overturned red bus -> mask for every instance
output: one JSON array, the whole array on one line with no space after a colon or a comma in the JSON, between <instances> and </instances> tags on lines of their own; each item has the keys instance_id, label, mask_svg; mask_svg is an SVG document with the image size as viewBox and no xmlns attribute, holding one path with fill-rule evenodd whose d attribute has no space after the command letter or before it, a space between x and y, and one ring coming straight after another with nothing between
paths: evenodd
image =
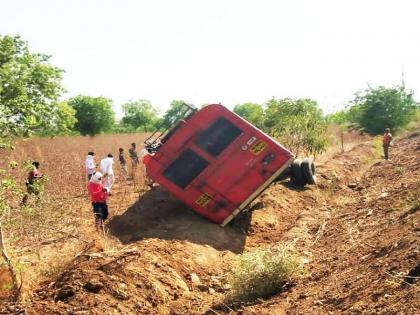
<instances>
[{"instance_id":1,"label":"overturned red bus","mask_svg":"<svg viewBox=\"0 0 420 315\"><path fill-rule=\"evenodd\" d=\"M156 138L151 137L144 142L148 151L154 153L148 161L146 167L148 176L154 181L164 187L176 197L192 209L210 220L223 226L230 221L253 200L291 164L294 158L293 154L272 138L220 104L212 104L197 111L190 107L184 113L186 117L178 122L172 129Z\"/></svg>"}]
</instances>

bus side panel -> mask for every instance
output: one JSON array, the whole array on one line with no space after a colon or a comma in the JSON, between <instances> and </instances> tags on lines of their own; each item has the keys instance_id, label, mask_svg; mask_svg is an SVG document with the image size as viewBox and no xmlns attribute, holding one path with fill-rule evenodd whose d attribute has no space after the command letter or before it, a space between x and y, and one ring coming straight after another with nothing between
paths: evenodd
<instances>
[{"instance_id":1,"label":"bus side panel","mask_svg":"<svg viewBox=\"0 0 420 315\"><path fill-rule=\"evenodd\" d=\"M223 116L242 130L242 135L225 150L212 164L211 174L203 174L204 180L209 187L217 187L217 189L229 202L238 206L252 194L278 170L284 166L293 155L271 138L235 114L222 107L212 112L214 116L213 121L218 115Z\"/></svg>"},{"instance_id":2,"label":"bus side panel","mask_svg":"<svg viewBox=\"0 0 420 315\"><path fill-rule=\"evenodd\" d=\"M274 140L235 114L220 105L210 105L198 112L179 128L175 134L162 146L155 156L147 166L147 173L154 180L166 188L177 198L197 212L216 223L222 223L241 205L260 188L279 170L291 159L292 154ZM242 131L238 137L216 157L213 156L197 145L197 139L204 130L219 117L223 117ZM166 178L163 173L171 164L176 159L187 150L191 150L210 164L188 185L182 189Z\"/></svg>"},{"instance_id":3,"label":"bus side panel","mask_svg":"<svg viewBox=\"0 0 420 315\"><path fill-rule=\"evenodd\" d=\"M198 213L216 223L220 224L236 209L235 205L227 202L223 202L224 200L215 190L203 183L200 187L192 185L183 190L178 187L161 175L163 168L156 161L148 164L147 169L148 176L150 177L164 187L179 200Z\"/></svg>"}]
</instances>

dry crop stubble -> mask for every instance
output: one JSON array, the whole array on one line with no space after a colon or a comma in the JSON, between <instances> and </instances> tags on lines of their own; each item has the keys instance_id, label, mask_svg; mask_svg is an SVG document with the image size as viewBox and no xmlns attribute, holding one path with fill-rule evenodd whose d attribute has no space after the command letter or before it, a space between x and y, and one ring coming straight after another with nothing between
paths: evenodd
<instances>
[{"instance_id":1,"label":"dry crop stubble","mask_svg":"<svg viewBox=\"0 0 420 315\"><path fill-rule=\"evenodd\" d=\"M1 160L1 167L5 167L9 161L16 161L19 166L10 173L24 190L26 174L23 166L27 160L38 160L41 165L40 170L48 179L45 184L40 203L36 203L35 198L30 198L28 210L22 209L15 203L16 213L26 213L15 219L8 232L8 244L15 263L23 277L23 289L27 292L40 281L60 271L62 267L84 247L88 241L95 239L107 248L113 247L107 234L102 235L96 232L93 226L93 219L87 194L84 162L88 151L94 151L96 164L109 153L113 154L115 163L114 168L116 175L116 190L120 192L110 198L110 214L125 211L130 205L126 186L133 183L138 187L137 192L142 191L144 175L141 165L138 169L135 180L131 182L124 180L120 173L120 167L118 159L118 148L124 148L128 166L131 166L128 154L128 150L132 142L136 142L138 150L143 149L144 134L118 134L114 135L102 135L94 137L70 136L63 136L52 138L42 138L20 139L16 141L16 147L6 158Z\"/></svg>"},{"instance_id":2,"label":"dry crop stubble","mask_svg":"<svg viewBox=\"0 0 420 315\"><path fill-rule=\"evenodd\" d=\"M101 135L93 137L71 136L63 136L52 138L35 138L27 140L21 140L17 142L16 149L11 153L11 158L21 164L26 160L38 160L41 164L41 172L48 175L50 179L45 188L45 192L61 198L78 197L86 192L85 185L84 162L88 151L94 151L96 164L109 153L113 154L115 162L114 169L118 177L120 174L118 155L118 148L123 147L128 161L128 150L132 142L135 142L140 150L146 137L144 134L118 134L116 135ZM24 181L24 172L21 172L20 177Z\"/></svg>"}]
</instances>

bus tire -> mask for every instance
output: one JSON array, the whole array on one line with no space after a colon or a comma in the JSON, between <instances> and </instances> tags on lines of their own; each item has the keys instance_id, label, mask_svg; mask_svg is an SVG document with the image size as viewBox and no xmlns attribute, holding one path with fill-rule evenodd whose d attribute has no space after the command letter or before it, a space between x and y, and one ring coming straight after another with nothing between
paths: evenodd
<instances>
[{"instance_id":1,"label":"bus tire","mask_svg":"<svg viewBox=\"0 0 420 315\"><path fill-rule=\"evenodd\" d=\"M291 167L292 171L292 181L296 184L304 186L305 184L302 170L301 166L302 160L298 159L295 159L292 163Z\"/></svg>"},{"instance_id":2,"label":"bus tire","mask_svg":"<svg viewBox=\"0 0 420 315\"><path fill-rule=\"evenodd\" d=\"M316 184L316 178L315 173L316 171L314 163L312 159L310 158L305 158L301 163L301 168L305 184L313 185Z\"/></svg>"}]
</instances>

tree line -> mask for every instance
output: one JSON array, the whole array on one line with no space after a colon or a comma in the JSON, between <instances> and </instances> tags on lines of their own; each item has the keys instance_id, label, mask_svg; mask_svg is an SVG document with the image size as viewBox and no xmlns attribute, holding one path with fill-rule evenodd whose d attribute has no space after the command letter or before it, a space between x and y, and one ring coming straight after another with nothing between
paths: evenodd
<instances>
[{"instance_id":1,"label":"tree line","mask_svg":"<svg viewBox=\"0 0 420 315\"><path fill-rule=\"evenodd\" d=\"M27 43L18 36L0 36L0 138L4 139L7 135L28 136L32 134L43 135L78 134L91 136L105 132L149 132L169 126L178 114L185 101L181 100L174 100L163 114L149 101L143 99L130 101L122 105L123 115L121 121L116 121L112 100L101 96L97 97L82 95L76 96L64 101L59 100L65 91L61 84L63 70L54 66L49 63L50 56L43 54L30 52ZM334 122L343 126L351 126L362 129L373 135L381 133L386 127L394 131L404 128L419 110L419 104L414 101L412 91L408 91L402 86L369 88L364 91L355 93L354 98L345 109L329 116L323 114L316 101L312 99L271 99L263 104L249 103L239 104L234 107L234 112L262 130L279 139L286 146L296 152L303 150L315 154L323 151L326 146L326 130L328 123Z\"/></svg>"}]
</instances>

